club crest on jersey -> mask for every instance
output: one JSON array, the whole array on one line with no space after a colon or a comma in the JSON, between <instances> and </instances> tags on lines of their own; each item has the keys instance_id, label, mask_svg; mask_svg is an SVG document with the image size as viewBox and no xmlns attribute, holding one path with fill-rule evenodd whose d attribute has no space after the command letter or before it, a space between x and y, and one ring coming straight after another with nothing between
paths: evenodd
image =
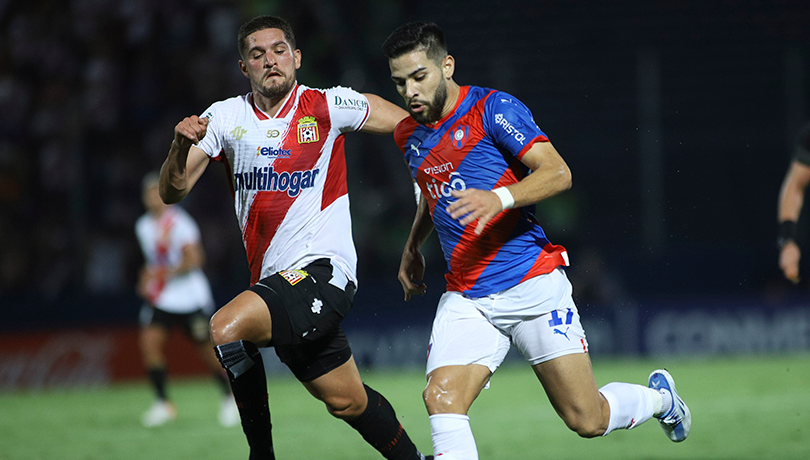
<instances>
[{"instance_id":1,"label":"club crest on jersey","mask_svg":"<svg viewBox=\"0 0 810 460\"><path fill-rule=\"evenodd\" d=\"M463 148L467 141L469 132L469 126L465 125L459 125L454 131L452 137L452 142L455 147L459 149Z\"/></svg>"},{"instance_id":2,"label":"club crest on jersey","mask_svg":"<svg viewBox=\"0 0 810 460\"><path fill-rule=\"evenodd\" d=\"M308 272L301 270L288 270L279 272L279 275L283 277L286 280L292 285L296 284L304 279L309 276Z\"/></svg>"},{"instance_id":3,"label":"club crest on jersey","mask_svg":"<svg viewBox=\"0 0 810 460\"><path fill-rule=\"evenodd\" d=\"M315 117L311 116L303 117L298 120L297 132L298 136L298 143L311 143L319 141L318 125Z\"/></svg>"}]
</instances>

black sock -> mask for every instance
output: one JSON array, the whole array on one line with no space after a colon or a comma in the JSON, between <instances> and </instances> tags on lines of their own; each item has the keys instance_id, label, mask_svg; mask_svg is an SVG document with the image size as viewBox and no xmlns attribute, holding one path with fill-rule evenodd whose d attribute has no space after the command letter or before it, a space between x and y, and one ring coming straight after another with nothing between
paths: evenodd
<instances>
[{"instance_id":1,"label":"black sock","mask_svg":"<svg viewBox=\"0 0 810 460\"><path fill-rule=\"evenodd\" d=\"M154 368L149 368L148 373L149 379L155 391L157 398L162 401L167 401L166 386L166 371L165 367L156 367Z\"/></svg>"},{"instance_id":2,"label":"black sock","mask_svg":"<svg viewBox=\"0 0 810 460\"><path fill-rule=\"evenodd\" d=\"M211 373L220 388L223 394L227 396L231 393L228 376L220 371L216 371Z\"/></svg>"},{"instance_id":3,"label":"black sock","mask_svg":"<svg viewBox=\"0 0 810 460\"><path fill-rule=\"evenodd\" d=\"M422 460L421 455L397 419L394 409L383 396L364 384L368 398L368 404L366 409L362 414L346 422L359 432L366 441L380 452L388 460Z\"/></svg>"},{"instance_id":4,"label":"black sock","mask_svg":"<svg viewBox=\"0 0 810 460\"><path fill-rule=\"evenodd\" d=\"M270 417L267 388L265 371L262 358L256 346L251 342L243 341L232 342L215 347L216 354L228 374L234 398L238 407L243 429L250 447L250 460L275 460L271 432L272 426Z\"/></svg>"}]
</instances>

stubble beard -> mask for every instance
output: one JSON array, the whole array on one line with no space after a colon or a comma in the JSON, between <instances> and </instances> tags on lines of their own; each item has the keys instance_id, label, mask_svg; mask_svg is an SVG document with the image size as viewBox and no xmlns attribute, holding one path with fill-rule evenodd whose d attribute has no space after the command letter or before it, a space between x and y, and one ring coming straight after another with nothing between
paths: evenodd
<instances>
[{"instance_id":1,"label":"stubble beard","mask_svg":"<svg viewBox=\"0 0 810 460\"><path fill-rule=\"evenodd\" d=\"M280 99L286 96L294 85L295 81L294 75L291 79L285 76L284 80L280 83L269 86L269 87L261 85L256 85L256 91L264 97L270 99Z\"/></svg>"},{"instance_id":2,"label":"stubble beard","mask_svg":"<svg viewBox=\"0 0 810 460\"><path fill-rule=\"evenodd\" d=\"M411 109L409 104L407 108L412 118L419 124L431 124L436 122L440 119L447 97L447 92L446 83L442 82L437 88L431 101L427 106L427 110L420 113L414 113Z\"/></svg>"}]
</instances>

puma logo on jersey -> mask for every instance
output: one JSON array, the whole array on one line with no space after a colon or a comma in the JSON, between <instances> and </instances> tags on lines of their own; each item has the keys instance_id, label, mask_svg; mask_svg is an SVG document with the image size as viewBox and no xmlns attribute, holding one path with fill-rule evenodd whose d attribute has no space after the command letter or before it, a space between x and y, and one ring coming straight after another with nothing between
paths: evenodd
<instances>
[{"instance_id":1,"label":"puma logo on jersey","mask_svg":"<svg viewBox=\"0 0 810 460\"><path fill-rule=\"evenodd\" d=\"M252 171L237 173L234 176L234 191L247 190L267 191L276 192L285 192L291 197L295 197L303 190L314 187L319 169L276 173L271 165L267 167L253 167Z\"/></svg>"}]
</instances>

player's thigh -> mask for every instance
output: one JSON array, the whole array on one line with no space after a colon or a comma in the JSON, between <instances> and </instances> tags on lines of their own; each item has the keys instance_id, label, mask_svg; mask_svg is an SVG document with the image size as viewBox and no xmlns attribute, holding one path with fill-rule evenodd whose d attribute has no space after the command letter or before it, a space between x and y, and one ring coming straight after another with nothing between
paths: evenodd
<instances>
[{"instance_id":1,"label":"player's thigh","mask_svg":"<svg viewBox=\"0 0 810 460\"><path fill-rule=\"evenodd\" d=\"M139 323L140 327L139 334L139 342L142 352L146 354L159 354L166 342L172 325L169 313L160 310L149 304L144 304L141 309L139 316Z\"/></svg>"},{"instance_id":2,"label":"player's thigh","mask_svg":"<svg viewBox=\"0 0 810 460\"><path fill-rule=\"evenodd\" d=\"M428 382L423 395L427 410L430 415L442 413L466 414L470 407L487 383L492 374L487 366L476 364L462 366L456 365L439 367L431 372L427 378Z\"/></svg>"},{"instance_id":3,"label":"player's thigh","mask_svg":"<svg viewBox=\"0 0 810 460\"><path fill-rule=\"evenodd\" d=\"M584 420L604 420L605 426L610 412L604 399L599 392L593 373L590 359L588 353L575 353L561 356L532 366L548 397L555 410L569 425L580 423Z\"/></svg>"},{"instance_id":4,"label":"player's thigh","mask_svg":"<svg viewBox=\"0 0 810 460\"><path fill-rule=\"evenodd\" d=\"M478 365L486 367L491 374L500 366L510 347L510 339L505 333L494 326L475 305L481 299L472 299L455 292L446 292L442 297L437 308L437 313L433 323L428 351L426 374L430 374L440 367Z\"/></svg>"},{"instance_id":5,"label":"player's thigh","mask_svg":"<svg viewBox=\"0 0 810 460\"><path fill-rule=\"evenodd\" d=\"M325 403L329 412L338 417L353 417L361 414L367 404L367 395L359 371L352 356L346 362L313 380L302 383L313 396Z\"/></svg>"},{"instance_id":6,"label":"player's thigh","mask_svg":"<svg viewBox=\"0 0 810 460\"><path fill-rule=\"evenodd\" d=\"M250 291L244 291L215 313L210 324L212 340L217 345L240 340L250 341L260 347L268 343L272 337L272 322L269 310L264 300L257 293Z\"/></svg>"},{"instance_id":7,"label":"player's thigh","mask_svg":"<svg viewBox=\"0 0 810 460\"><path fill-rule=\"evenodd\" d=\"M168 338L169 330L160 325L151 324L141 328L139 334L141 350L146 354L158 354L162 353L162 349Z\"/></svg>"}]
</instances>

